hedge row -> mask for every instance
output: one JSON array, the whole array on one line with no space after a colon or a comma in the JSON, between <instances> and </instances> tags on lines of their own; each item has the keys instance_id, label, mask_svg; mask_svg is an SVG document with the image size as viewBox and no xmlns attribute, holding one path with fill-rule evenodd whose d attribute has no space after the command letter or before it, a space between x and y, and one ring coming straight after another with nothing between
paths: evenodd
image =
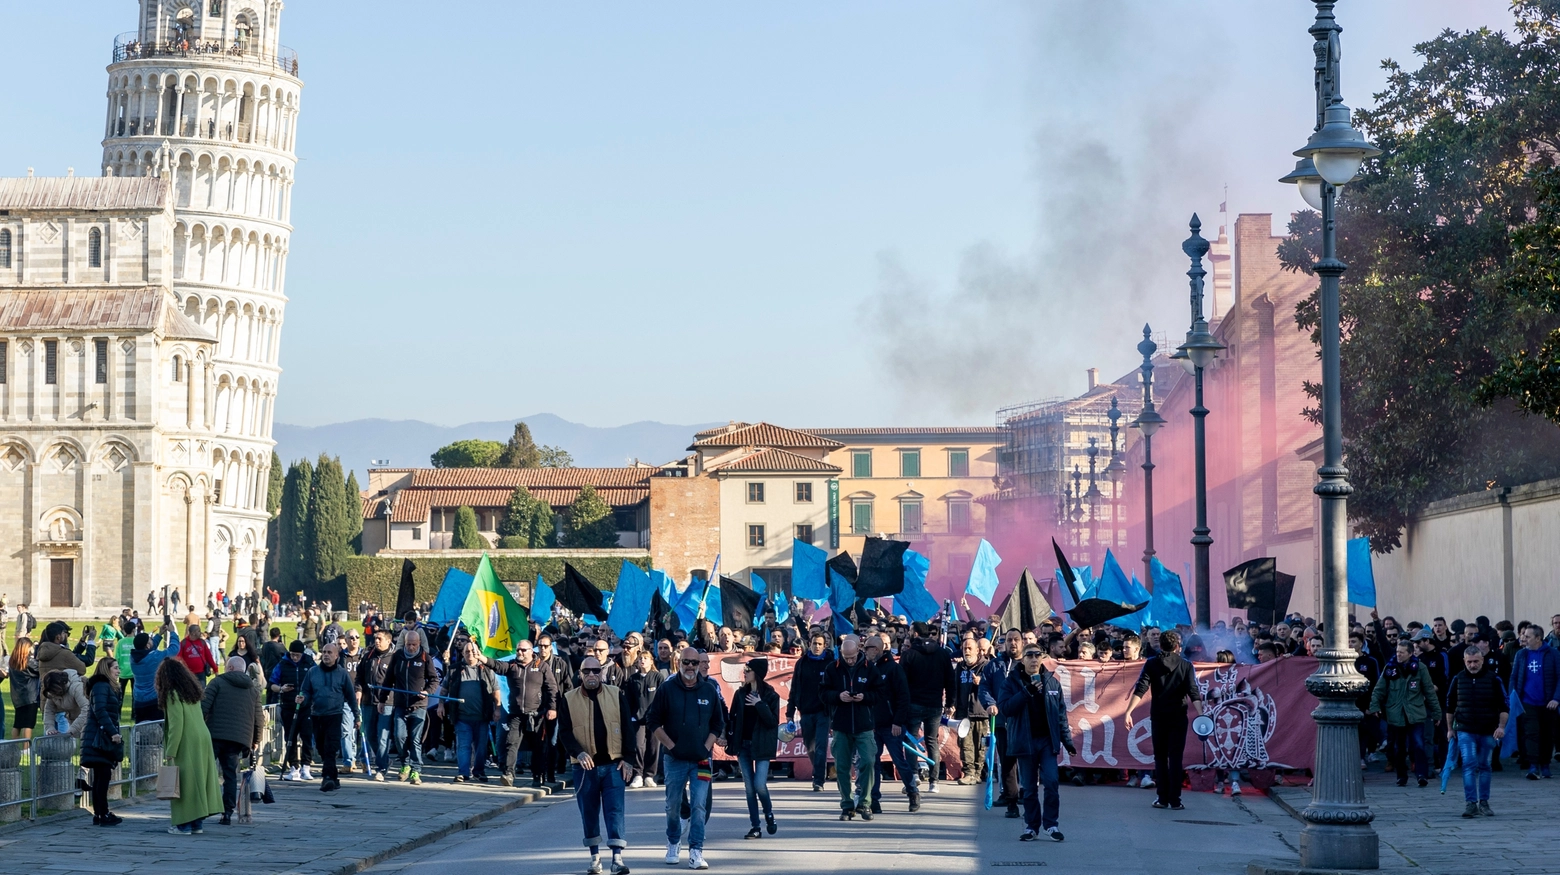
<instances>
[{"instance_id":1,"label":"hedge row","mask_svg":"<svg viewBox=\"0 0 1560 875\"><path fill-rule=\"evenodd\" d=\"M613 590L624 558L611 556L599 557L527 555L523 556L490 555L489 559L499 579L518 591L517 596L523 604L529 605L532 587L539 572L548 584L562 579L566 560L604 592ZM387 611L394 609L399 589L402 564L402 558L370 556L351 556L346 559L347 605L354 607L365 600ZM430 556L412 559L416 567L413 576L417 601L421 602L434 600L447 571L451 566L473 574L480 563L480 556L460 557L440 557ZM648 570L650 566L648 556L629 560Z\"/></svg>"}]
</instances>

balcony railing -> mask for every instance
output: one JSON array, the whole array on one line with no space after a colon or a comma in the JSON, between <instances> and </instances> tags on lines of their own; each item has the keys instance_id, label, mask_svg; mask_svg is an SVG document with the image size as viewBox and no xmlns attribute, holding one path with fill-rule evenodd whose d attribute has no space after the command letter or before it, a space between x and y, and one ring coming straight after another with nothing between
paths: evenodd
<instances>
[{"instance_id":1,"label":"balcony railing","mask_svg":"<svg viewBox=\"0 0 1560 875\"><path fill-rule=\"evenodd\" d=\"M210 59L276 69L284 74L296 77L299 73L298 57L296 51L280 45L274 55L266 52L259 45L234 42L225 47L220 41L202 40L169 40L158 43L142 42L135 31L116 36L112 62L164 57L194 59Z\"/></svg>"}]
</instances>

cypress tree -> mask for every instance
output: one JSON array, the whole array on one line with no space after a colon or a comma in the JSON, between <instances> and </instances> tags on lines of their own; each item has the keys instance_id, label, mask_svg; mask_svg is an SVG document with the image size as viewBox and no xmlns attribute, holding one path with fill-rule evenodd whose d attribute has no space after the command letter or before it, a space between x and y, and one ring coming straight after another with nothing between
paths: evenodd
<instances>
[{"instance_id":1,"label":"cypress tree","mask_svg":"<svg viewBox=\"0 0 1560 875\"><path fill-rule=\"evenodd\" d=\"M469 550L486 549L490 546L484 536L479 533L477 519L473 509L468 506L462 506L457 511L451 545L452 549L460 549Z\"/></svg>"},{"instance_id":2,"label":"cypress tree","mask_svg":"<svg viewBox=\"0 0 1560 875\"><path fill-rule=\"evenodd\" d=\"M271 455L266 509L274 520L280 512L283 491L285 480L285 471L277 454L273 451Z\"/></svg>"},{"instance_id":3,"label":"cypress tree","mask_svg":"<svg viewBox=\"0 0 1560 875\"><path fill-rule=\"evenodd\" d=\"M282 593L290 597L312 581L312 570L305 572L305 555L310 533L309 511L313 474L311 464L306 459L295 462L288 468L285 478L278 519L277 562L277 574Z\"/></svg>"},{"instance_id":4,"label":"cypress tree","mask_svg":"<svg viewBox=\"0 0 1560 875\"><path fill-rule=\"evenodd\" d=\"M349 535L349 517L346 500L346 485L339 460L321 454L315 469L310 499L308 557L313 581L322 583L334 580L343 573Z\"/></svg>"},{"instance_id":5,"label":"cypress tree","mask_svg":"<svg viewBox=\"0 0 1560 875\"><path fill-rule=\"evenodd\" d=\"M546 501L537 500L533 506L529 527L527 532L528 544L531 549L538 549L556 546L557 542L557 535L554 514L550 505Z\"/></svg>"},{"instance_id":6,"label":"cypress tree","mask_svg":"<svg viewBox=\"0 0 1560 875\"><path fill-rule=\"evenodd\" d=\"M497 531L501 538L498 546L509 549L539 549L554 545L554 521L551 506L537 498L523 485L516 488L510 498L505 518L499 524Z\"/></svg>"},{"instance_id":7,"label":"cypress tree","mask_svg":"<svg viewBox=\"0 0 1560 875\"><path fill-rule=\"evenodd\" d=\"M496 461L495 466L509 468L536 468L542 466L541 450L535 442L526 423L518 422L515 426L513 434Z\"/></svg>"},{"instance_id":8,"label":"cypress tree","mask_svg":"<svg viewBox=\"0 0 1560 875\"><path fill-rule=\"evenodd\" d=\"M617 547L617 533L612 508L598 494L593 486L585 485L570 508L565 529L565 546L572 548Z\"/></svg>"},{"instance_id":9,"label":"cypress tree","mask_svg":"<svg viewBox=\"0 0 1560 875\"><path fill-rule=\"evenodd\" d=\"M361 490L354 471L350 471L346 483L346 506L348 511L347 526L348 555L356 555L361 553L361 536L363 527Z\"/></svg>"}]
</instances>

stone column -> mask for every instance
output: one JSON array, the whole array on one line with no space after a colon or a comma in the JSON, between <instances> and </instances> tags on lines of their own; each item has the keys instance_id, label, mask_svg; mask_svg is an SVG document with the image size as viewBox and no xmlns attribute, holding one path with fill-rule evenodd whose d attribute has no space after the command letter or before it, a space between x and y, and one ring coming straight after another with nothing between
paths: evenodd
<instances>
[{"instance_id":1,"label":"stone column","mask_svg":"<svg viewBox=\"0 0 1560 875\"><path fill-rule=\"evenodd\" d=\"M257 599L263 594L263 582L265 565L268 554L268 549L264 547L256 547L251 550L252 568L252 591Z\"/></svg>"},{"instance_id":2,"label":"stone column","mask_svg":"<svg viewBox=\"0 0 1560 875\"><path fill-rule=\"evenodd\" d=\"M73 806L78 770L72 759L78 741L67 733L35 737L32 742L35 753L40 759L37 767L38 785L35 789L37 800L36 807L41 809L66 810Z\"/></svg>"},{"instance_id":3,"label":"stone column","mask_svg":"<svg viewBox=\"0 0 1560 875\"><path fill-rule=\"evenodd\" d=\"M0 823L16 822L22 818L22 809L19 801L22 795L21 756L24 744L18 742L0 745Z\"/></svg>"},{"instance_id":4,"label":"stone column","mask_svg":"<svg viewBox=\"0 0 1560 875\"><path fill-rule=\"evenodd\" d=\"M164 739L164 723L160 722L137 723L132 729L131 738L133 745L132 759L133 779L133 793L138 794L155 791L157 772L163 761Z\"/></svg>"},{"instance_id":5,"label":"stone column","mask_svg":"<svg viewBox=\"0 0 1560 875\"><path fill-rule=\"evenodd\" d=\"M230 543L228 550L229 556L225 592L231 596L237 591L239 567L239 556L242 549L235 543ZM237 538L236 532L232 537Z\"/></svg>"}]
</instances>

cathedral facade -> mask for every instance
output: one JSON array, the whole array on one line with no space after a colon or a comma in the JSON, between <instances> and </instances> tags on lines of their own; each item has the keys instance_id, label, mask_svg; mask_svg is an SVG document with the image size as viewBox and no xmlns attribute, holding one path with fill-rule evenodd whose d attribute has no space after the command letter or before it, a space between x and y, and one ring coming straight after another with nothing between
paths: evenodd
<instances>
[{"instance_id":1,"label":"cathedral facade","mask_svg":"<svg viewBox=\"0 0 1560 875\"><path fill-rule=\"evenodd\" d=\"M145 604L147 591L177 587L186 603L200 605L215 591L239 593L260 587L265 556L272 417L276 390L300 83L296 55L278 43L280 0L141 0L137 29L114 40L100 177L0 179L0 501L20 511L0 516L0 590L50 616L95 615L110 607Z\"/></svg>"}]
</instances>

